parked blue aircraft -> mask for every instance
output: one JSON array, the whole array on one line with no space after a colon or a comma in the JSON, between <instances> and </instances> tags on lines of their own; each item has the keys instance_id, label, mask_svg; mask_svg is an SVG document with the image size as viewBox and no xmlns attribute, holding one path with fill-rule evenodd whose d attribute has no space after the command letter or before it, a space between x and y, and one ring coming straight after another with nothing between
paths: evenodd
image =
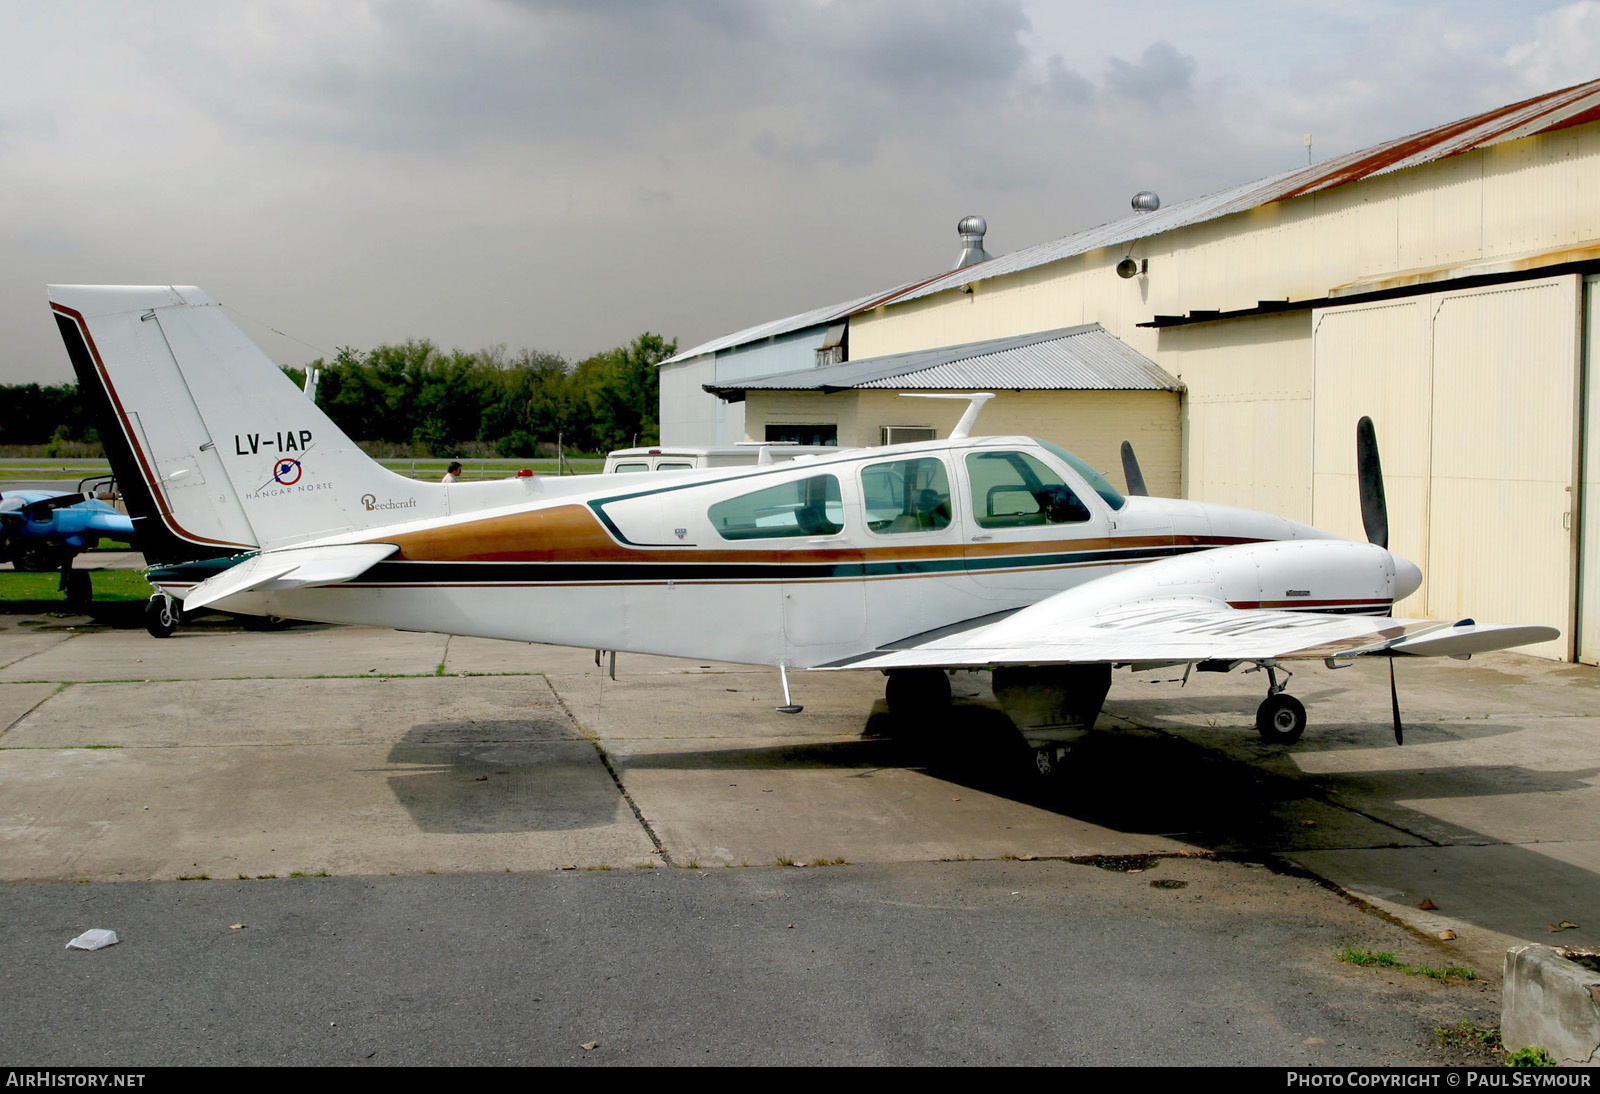
<instances>
[{"instance_id":1,"label":"parked blue aircraft","mask_svg":"<svg viewBox=\"0 0 1600 1094\"><path fill-rule=\"evenodd\" d=\"M45 491L25 490L0 493L0 563L9 560L18 571L61 570L60 587L71 604L82 606L93 597L89 573L71 568L72 558L95 545L102 536L130 540L133 535L133 521L106 500L81 492L58 494Z\"/></svg>"}]
</instances>

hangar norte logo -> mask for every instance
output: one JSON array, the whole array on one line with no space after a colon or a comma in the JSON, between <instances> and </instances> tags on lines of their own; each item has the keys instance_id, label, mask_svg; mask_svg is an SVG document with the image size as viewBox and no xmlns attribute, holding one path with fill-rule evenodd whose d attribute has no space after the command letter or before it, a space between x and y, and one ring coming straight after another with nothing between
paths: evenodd
<instances>
[{"instance_id":1,"label":"hangar norte logo","mask_svg":"<svg viewBox=\"0 0 1600 1094\"><path fill-rule=\"evenodd\" d=\"M273 480L282 486L294 486L300 479L303 471L301 461L297 459L286 458L278 460L273 473Z\"/></svg>"}]
</instances>

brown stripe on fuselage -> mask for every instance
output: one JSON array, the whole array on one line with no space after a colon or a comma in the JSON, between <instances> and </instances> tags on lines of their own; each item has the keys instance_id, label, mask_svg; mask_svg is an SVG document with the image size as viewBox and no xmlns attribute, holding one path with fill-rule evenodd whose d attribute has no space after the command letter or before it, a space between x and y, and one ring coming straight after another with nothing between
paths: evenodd
<instances>
[{"instance_id":1,"label":"brown stripe on fuselage","mask_svg":"<svg viewBox=\"0 0 1600 1094\"><path fill-rule=\"evenodd\" d=\"M866 562L1053 554L1139 548L1220 546L1249 541L1223 537L1149 535L1039 540L1014 540L969 544L958 541L933 544L887 544L883 547L831 546L780 547L784 540L766 540L758 547L628 547L614 540L586 505L569 504L454 523L434 528L377 537L371 542L395 543L400 549L391 561L468 562L682 562L793 563Z\"/></svg>"}]
</instances>

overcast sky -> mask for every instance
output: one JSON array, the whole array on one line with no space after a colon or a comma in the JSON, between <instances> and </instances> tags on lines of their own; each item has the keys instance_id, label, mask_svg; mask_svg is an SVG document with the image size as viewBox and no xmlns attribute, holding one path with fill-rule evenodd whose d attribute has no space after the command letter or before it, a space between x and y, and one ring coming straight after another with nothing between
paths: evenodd
<instances>
[{"instance_id":1,"label":"overcast sky","mask_svg":"<svg viewBox=\"0 0 1600 1094\"><path fill-rule=\"evenodd\" d=\"M490 0L0 3L0 383L71 377L44 300L46 283L197 283L280 363L413 337L471 350L497 344L553 350L575 359L652 330L689 345L740 328L935 273L954 263L960 216L982 213L996 254L1123 216L1134 191L1149 187L1171 203L1303 163L1308 130L1319 160L1600 75L1600 3L1484 0L1406 3L1371 0L1146 0L1120 4L1031 0L683 0Z\"/></svg>"}]
</instances>

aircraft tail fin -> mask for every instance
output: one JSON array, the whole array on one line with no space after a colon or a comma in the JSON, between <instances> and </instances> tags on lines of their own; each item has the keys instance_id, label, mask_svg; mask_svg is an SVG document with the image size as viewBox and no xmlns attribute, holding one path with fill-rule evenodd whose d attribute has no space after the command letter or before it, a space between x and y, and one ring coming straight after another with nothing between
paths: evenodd
<instances>
[{"instance_id":1,"label":"aircraft tail fin","mask_svg":"<svg viewBox=\"0 0 1600 1094\"><path fill-rule=\"evenodd\" d=\"M449 487L398 476L364 454L200 289L178 286L51 286L50 302L85 398L101 404L102 437L136 524L147 560L158 565L274 547L449 513Z\"/></svg>"}]
</instances>

